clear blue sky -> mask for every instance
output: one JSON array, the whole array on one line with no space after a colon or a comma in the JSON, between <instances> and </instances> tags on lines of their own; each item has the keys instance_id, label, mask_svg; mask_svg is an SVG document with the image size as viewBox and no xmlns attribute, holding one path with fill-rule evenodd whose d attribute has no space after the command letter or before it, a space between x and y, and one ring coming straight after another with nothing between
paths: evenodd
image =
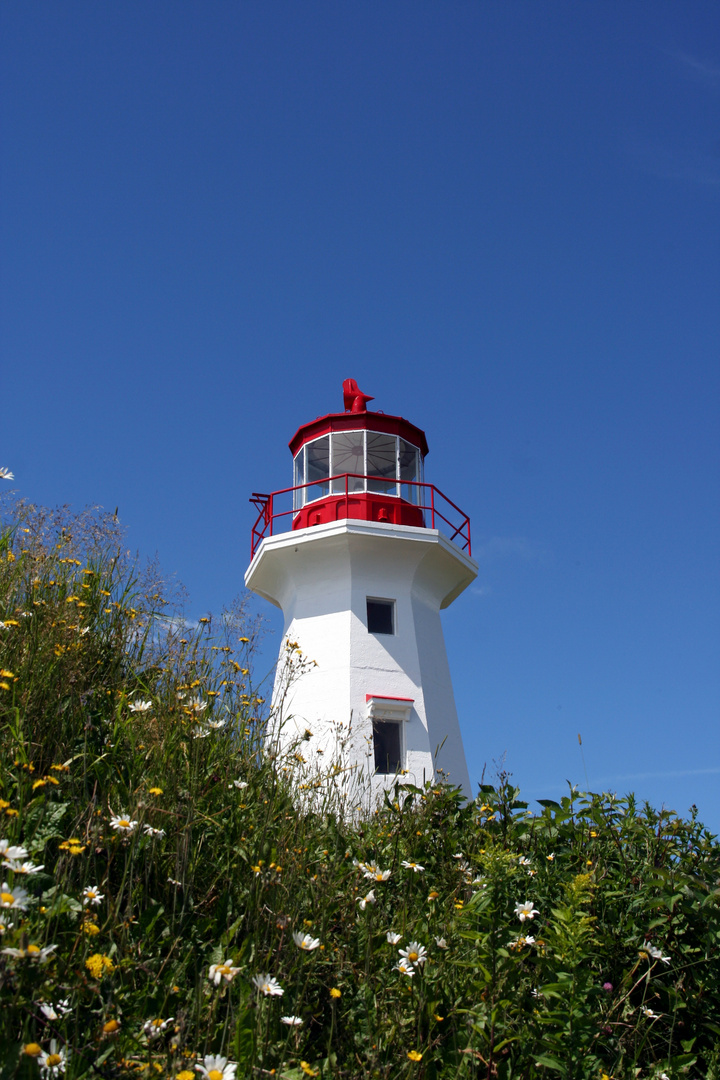
<instances>
[{"instance_id":1,"label":"clear blue sky","mask_svg":"<svg viewBox=\"0 0 720 1080\"><path fill-rule=\"evenodd\" d=\"M694 802L713 831L720 831L719 345L720 307L720 11L716 3L319 2L4 2L0 11L0 225L2 396L0 463L14 470L18 493L37 503L118 506L131 546L159 558L190 590L189 617L219 610L240 591L249 553L250 493L291 483L288 440L300 423L341 406L341 381L353 376L383 410L403 415L425 429L431 446L426 475L471 514L480 578L443 617L471 777L502 757L527 798L560 796L567 778L586 786L576 735L582 733L590 787L628 791L683 812ZM278 620L272 610L267 662L278 641Z\"/></svg>"}]
</instances>

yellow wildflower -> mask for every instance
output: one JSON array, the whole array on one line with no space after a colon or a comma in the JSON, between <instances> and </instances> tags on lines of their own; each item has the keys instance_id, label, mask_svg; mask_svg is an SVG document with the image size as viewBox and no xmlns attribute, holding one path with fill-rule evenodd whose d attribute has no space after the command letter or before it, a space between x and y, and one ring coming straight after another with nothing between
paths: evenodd
<instances>
[{"instance_id":1,"label":"yellow wildflower","mask_svg":"<svg viewBox=\"0 0 720 1080\"><path fill-rule=\"evenodd\" d=\"M35 1042L31 1042L24 1045L23 1050L24 1054L31 1057L39 1057L42 1051L41 1046Z\"/></svg>"},{"instance_id":2,"label":"yellow wildflower","mask_svg":"<svg viewBox=\"0 0 720 1080\"><path fill-rule=\"evenodd\" d=\"M85 965L93 977L97 979L101 978L105 972L110 973L114 970L114 964L110 957L102 954L94 954L86 960Z\"/></svg>"},{"instance_id":3,"label":"yellow wildflower","mask_svg":"<svg viewBox=\"0 0 720 1080\"><path fill-rule=\"evenodd\" d=\"M422 1053L415 1050L411 1050L407 1052L407 1056L411 1061L418 1062L422 1060Z\"/></svg>"},{"instance_id":4,"label":"yellow wildflower","mask_svg":"<svg viewBox=\"0 0 720 1080\"><path fill-rule=\"evenodd\" d=\"M301 1061L300 1066L303 1072L308 1076L315 1077L319 1075L319 1070L313 1070L309 1063L305 1061Z\"/></svg>"},{"instance_id":5,"label":"yellow wildflower","mask_svg":"<svg viewBox=\"0 0 720 1080\"><path fill-rule=\"evenodd\" d=\"M163 794L163 789L159 787L153 787L149 789L149 794L159 796Z\"/></svg>"},{"instance_id":6,"label":"yellow wildflower","mask_svg":"<svg viewBox=\"0 0 720 1080\"><path fill-rule=\"evenodd\" d=\"M330 997L334 999L338 999L342 996L341 991L337 988L334 987L330 989Z\"/></svg>"}]
</instances>

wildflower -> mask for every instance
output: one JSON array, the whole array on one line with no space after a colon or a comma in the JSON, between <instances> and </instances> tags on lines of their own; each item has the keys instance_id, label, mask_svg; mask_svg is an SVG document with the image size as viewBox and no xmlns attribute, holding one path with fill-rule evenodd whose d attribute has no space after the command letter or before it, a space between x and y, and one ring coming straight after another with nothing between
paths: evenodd
<instances>
[{"instance_id":1,"label":"wildflower","mask_svg":"<svg viewBox=\"0 0 720 1080\"><path fill-rule=\"evenodd\" d=\"M414 977L415 971L413 965L404 959L401 959L396 966L396 970L405 975L411 978Z\"/></svg>"},{"instance_id":2,"label":"wildflower","mask_svg":"<svg viewBox=\"0 0 720 1080\"><path fill-rule=\"evenodd\" d=\"M144 831L145 835L153 837L161 837L165 835L165 830L152 827L148 824L144 824Z\"/></svg>"},{"instance_id":3,"label":"wildflower","mask_svg":"<svg viewBox=\"0 0 720 1080\"><path fill-rule=\"evenodd\" d=\"M532 920L536 915L541 913L533 907L533 902L527 901L523 903L516 903L515 908L515 913L521 922L523 922L527 919Z\"/></svg>"},{"instance_id":4,"label":"wildflower","mask_svg":"<svg viewBox=\"0 0 720 1080\"><path fill-rule=\"evenodd\" d=\"M401 865L407 869L412 869L416 873L420 873L424 872L425 868L418 863L411 861L403 860Z\"/></svg>"},{"instance_id":5,"label":"wildflower","mask_svg":"<svg viewBox=\"0 0 720 1080\"><path fill-rule=\"evenodd\" d=\"M149 794L156 796L161 796L163 793L163 789L159 787L153 787L149 789Z\"/></svg>"},{"instance_id":6,"label":"wildflower","mask_svg":"<svg viewBox=\"0 0 720 1080\"><path fill-rule=\"evenodd\" d=\"M182 1070L177 1073L176 1080L196 1080L193 1073L189 1070Z\"/></svg>"},{"instance_id":7,"label":"wildflower","mask_svg":"<svg viewBox=\"0 0 720 1080\"><path fill-rule=\"evenodd\" d=\"M14 479L14 474L10 470L5 467L0 467L0 479L3 479L11 481Z\"/></svg>"},{"instance_id":8,"label":"wildflower","mask_svg":"<svg viewBox=\"0 0 720 1080\"><path fill-rule=\"evenodd\" d=\"M663 956L660 950L655 947L646 939L643 943L639 953L647 959L659 960L665 964L669 964L671 959L669 956Z\"/></svg>"},{"instance_id":9,"label":"wildflower","mask_svg":"<svg viewBox=\"0 0 720 1080\"><path fill-rule=\"evenodd\" d=\"M357 902L360 906L360 910L365 910L368 904L376 904L376 899L374 894L374 890L370 890L365 896L361 898L357 898Z\"/></svg>"},{"instance_id":10,"label":"wildflower","mask_svg":"<svg viewBox=\"0 0 720 1080\"><path fill-rule=\"evenodd\" d=\"M17 845L9 845L8 841L4 839L0 841L0 856L7 859L27 859L29 855L28 851L25 847ZM10 805L3 800L3 808Z\"/></svg>"},{"instance_id":11,"label":"wildflower","mask_svg":"<svg viewBox=\"0 0 720 1080\"><path fill-rule=\"evenodd\" d=\"M69 1003L69 999L67 998L60 1001L55 1005L44 1003L40 1003L40 1008L45 1017L49 1020L55 1022L72 1011Z\"/></svg>"},{"instance_id":12,"label":"wildflower","mask_svg":"<svg viewBox=\"0 0 720 1080\"><path fill-rule=\"evenodd\" d=\"M373 880L379 883L387 881L391 875L391 870L386 870L382 871L376 867L371 867L364 873L364 877L367 879Z\"/></svg>"},{"instance_id":13,"label":"wildflower","mask_svg":"<svg viewBox=\"0 0 720 1080\"><path fill-rule=\"evenodd\" d=\"M535 939L532 935L522 936L522 935L517 938L510 941L507 945L512 949L520 950L526 946L531 946L535 944Z\"/></svg>"},{"instance_id":14,"label":"wildflower","mask_svg":"<svg viewBox=\"0 0 720 1080\"><path fill-rule=\"evenodd\" d=\"M102 1031L104 1035L111 1036L116 1035L121 1026L120 1021L115 1018L112 1018L103 1025Z\"/></svg>"},{"instance_id":15,"label":"wildflower","mask_svg":"<svg viewBox=\"0 0 720 1080\"><path fill-rule=\"evenodd\" d=\"M315 1070L305 1061L301 1061L300 1066L303 1072L308 1076L313 1077L317 1077L319 1074L319 1070Z\"/></svg>"},{"instance_id":16,"label":"wildflower","mask_svg":"<svg viewBox=\"0 0 720 1080\"><path fill-rule=\"evenodd\" d=\"M428 899L429 901L437 899L439 896L439 892L435 890L432 890L428 895Z\"/></svg>"},{"instance_id":17,"label":"wildflower","mask_svg":"<svg viewBox=\"0 0 720 1080\"><path fill-rule=\"evenodd\" d=\"M320 945L320 941L308 934L303 935L297 932L293 932L293 940L297 947L304 951L312 951Z\"/></svg>"},{"instance_id":18,"label":"wildflower","mask_svg":"<svg viewBox=\"0 0 720 1080\"><path fill-rule=\"evenodd\" d=\"M524 856L520 856L518 860L520 866L524 866L527 867L531 866L531 860Z\"/></svg>"},{"instance_id":19,"label":"wildflower","mask_svg":"<svg viewBox=\"0 0 720 1080\"><path fill-rule=\"evenodd\" d=\"M277 980L268 974L259 974L253 977L252 981L256 988L266 996L282 996L284 992Z\"/></svg>"},{"instance_id":20,"label":"wildflower","mask_svg":"<svg viewBox=\"0 0 720 1080\"><path fill-rule=\"evenodd\" d=\"M121 833L130 835L134 831L138 824L138 821L130 819L129 816L120 815L115 817L111 817L110 824L112 828Z\"/></svg>"},{"instance_id":21,"label":"wildflower","mask_svg":"<svg viewBox=\"0 0 720 1080\"><path fill-rule=\"evenodd\" d=\"M418 1062L422 1060L422 1053L418 1051L414 1050L407 1051L407 1056L411 1061Z\"/></svg>"},{"instance_id":22,"label":"wildflower","mask_svg":"<svg viewBox=\"0 0 720 1080\"><path fill-rule=\"evenodd\" d=\"M232 981L235 975L239 972L240 968L233 966L231 958L227 958L223 963L213 965L209 968L208 977L217 987L223 978L228 982Z\"/></svg>"},{"instance_id":23,"label":"wildflower","mask_svg":"<svg viewBox=\"0 0 720 1080\"><path fill-rule=\"evenodd\" d=\"M31 1042L23 1046L23 1053L28 1056L33 1057L39 1057L42 1052L41 1046L35 1042Z\"/></svg>"},{"instance_id":24,"label":"wildflower","mask_svg":"<svg viewBox=\"0 0 720 1080\"><path fill-rule=\"evenodd\" d=\"M555 856L554 851L546 856L547 861L553 862L555 860Z\"/></svg>"},{"instance_id":25,"label":"wildflower","mask_svg":"<svg viewBox=\"0 0 720 1080\"><path fill-rule=\"evenodd\" d=\"M301 1026L303 1022L301 1018L292 1014L287 1016L282 1016L280 1019L281 1023L291 1027L297 1027Z\"/></svg>"},{"instance_id":26,"label":"wildflower","mask_svg":"<svg viewBox=\"0 0 720 1080\"><path fill-rule=\"evenodd\" d=\"M613 988L613 984L609 982L605 982L602 987L605 992L612 992Z\"/></svg>"},{"instance_id":27,"label":"wildflower","mask_svg":"<svg viewBox=\"0 0 720 1080\"><path fill-rule=\"evenodd\" d=\"M146 1021L143 1026L143 1031L149 1038L153 1038L157 1037L166 1030L174 1018L169 1016L167 1019L158 1018Z\"/></svg>"},{"instance_id":28,"label":"wildflower","mask_svg":"<svg viewBox=\"0 0 720 1080\"><path fill-rule=\"evenodd\" d=\"M135 699L134 701L129 703L128 707L131 712L135 712L144 713L150 711L152 708L152 702L148 700Z\"/></svg>"},{"instance_id":29,"label":"wildflower","mask_svg":"<svg viewBox=\"0 0 720 1080\"><path fill-rule=\"evenodd\" d=\"M82 925L82 932L89 936L95 936L100 933L100 928L91 918L87 918Z\"/></svg>"},{"instance_id":30,"label":"wildflower","mask_svg":"<svg viewBox=\"0 0 720 1080\"><path fill-rule=\"evenodd\" d=\"M21 888L11 889L7 882L3 882L0 892L0 908L13 909L26 909L28 901L28 895L27 891Z\"/></svg>"},{"instance_id":31,"label":"wildflower","mask_svg":"<svg viewBox=\"0 0 720 1080\"><path fill-rule=\"evenodd\" d=\"M50 957L57 947L57 944L43 948L37 945L30 944L25 948L16 949L14 948L6 948L2 950L3 954L9 955L17 959L29 959L39 963L44 963L48 961Z\"/></svg>"},{"instance_id":32,"label":"wildflower","mask_svg":"<svg viewBox=\"0 0 720 1080\"><path fill-rule=\"evenodd\" d=\"M330 997L333 999L339 999L341 996L341 991L337 988L334 987L330 989Z\"/></svg>"},{"instance_id":33,"label":"wildflower","mask_svg":"<svg viewBox=\"0 0 720 1080\"><path fill-rule=\"evenodd\" d=\"M174 879L170 877L167 878L168 883L169 883L177 887L181 887L182 886L182 882L176 879Z\"/></svg>"},{"instance_id":34,"label":"wildflower","mask_svg":"<svg viewBox=\"0 0 720 1080\"><path fill-rule=\"evenodd\" d=\"M386 938L389 944L393 945L397 945L401 939L402 935L389 930L386 935Z\"/></svg>"},{"instance_id":35,"label":"wildflower","mask_svg":"<svg viewBox=\"0 0 720 1080\"><path fill-rule=\"evenodd\" d=\"M111 973L114 969L114 964L110 957L100 954L93 954L86 960L85 965L92 976L97 979L100 980L105 972Z\"/></svg>"},{"instance_id":36,"label":"wildflower","mask_svg":"<svg viewBox=\"0 0 720 1080\"><path fill-rule=\"evenodd\" d=\"M659 1018L659 1014L656 1013L650 1008L642 1005L641 1009L642 1013L649 1019L655 1019Z\"/></svg>"},{"instance_id":37,"label":"wildflower","mask_svg":"<svg viewBox=\"0 0 720 1080\"><path fill-rule=\"evenodd\" d=\"M83 905L85 906L90 905L99 906L104 898L104 894L100 894L99 890L97 886L86 886L83 891Z\"/></svg>"},{"instance_id":38,"label":"wildflower","mask_svg":"<svg viewBox=\"0 0 720 1080\"><path fill-rule=\"evenodd\" d=\"M234 780L232 783L235 788L242 790L248 787L248 783L244 781L240 780Z\"/></svg>"},{"instance_id":39,"label":"wildflower","mask_svg":"<svg viewBox=\"0 0 720 1080\"><path fill-rule=\"evenodd\" d=\"M221 1056L205 1055L204 1060L204 1064L196 1064L195 1068L198 1072L202 1073L206 1080L234 1080L237 1064L229 1062L227 1058Z\"/></svg>"},{"instance_id":40,"label":"wildflower","mask_svg":"<svg viewBox=\"0 0 720 1080\"><path fill-rule=\"evenodd\" d=\"M411 941L406 950L398 950L401 956L415 967L420 966L424 963L427 958L426 948L416 941Z\"/></svg>"},{"instance_id":41,"label":"wildflower","mask_svg":"<svg viewBox=\"0 0 720 1080\"><path fill-rule=\"evenodd\" d=\"M76 856L82 853L85 849L85 845L81 845L80 840L76 838L71 838L59 844L59 850L67 850L71 855Z\"/></svg>"},{"instance_id":42,"label":"wildflower","mask_svg":"<svg viewBox=\"0 0 720 1080\"><path fill-rule=\"evenodd\" d=\"M57 1039L52 1039L50 1043L50 1048L49 1052L41 1052L38 1058L38 1063L42 1072L51 1076L56 1077L65 1072L67 1061L67 1053L64 1048L58 1051Z\"/></svg>"},{"instance_id":43,"label":"wildflower","mask_svg":"<svg viewBox=\"0 0 720 1080\"><path fill-rule=\"evenodd\" d=\"M188 708L197 713L205 711L209 705L206 701L202 701L199 697L196 697L190 701L187 707Z\"/></svg>"},{"instance_id":44,"label":"wildflower","mask_svg":"<svg viewBox=\"0 0 720 1080\"><path fill-rule=\"evenodd\" d=\"M437 938L436 936L435 940L436 944L440 949L445 950L449 948L449 947L444 937Z\"/></svg>"},{"instance_id":45,"label":"wildflower","mask_svg":"<svg viewBox=\"0 0 720 1080\"><path fill-rule=\"evenodd\" d=\"M25 861L21 862L13 859L3 860L2 865L17 874L24 874L29 875L37 873L44 869L44 864L37 865L29 861Z\"/></svg>"}]
</instances>

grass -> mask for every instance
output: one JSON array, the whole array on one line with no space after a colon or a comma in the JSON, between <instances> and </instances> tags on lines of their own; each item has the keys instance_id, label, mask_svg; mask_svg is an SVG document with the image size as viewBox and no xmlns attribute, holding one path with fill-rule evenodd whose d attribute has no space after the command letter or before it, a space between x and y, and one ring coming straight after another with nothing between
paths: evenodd
<instances>
[{"instance_id":1,"label":"grass","mask_svg":"<svg viewBox=\"0 0 720 1080\"><path fill-rule=\"evenodd\" d=\"M469 804L448 785L397 786L384 805L361 819L346 814L348 775L340 766L314 769L312 732L283 755L266 741L268 709L251 676L256 633L241 606L190 631L171 612L155 569L138 575L113 518L93 511L78 515L10 504L0 540L0 837L4 843L0 969L0 1077L205 1077L470 1078L720 1077L720 846L699 822L610 795L575 791L532 814L506 774ZM289 660L299 678L306 661L294 652Z\"/></svg>"}]
</instances>

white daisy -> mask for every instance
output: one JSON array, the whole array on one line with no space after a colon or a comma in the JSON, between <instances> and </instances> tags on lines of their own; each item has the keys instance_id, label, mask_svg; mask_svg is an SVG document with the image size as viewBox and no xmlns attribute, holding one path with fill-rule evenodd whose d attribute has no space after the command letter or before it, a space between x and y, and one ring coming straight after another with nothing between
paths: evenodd
<instances>
[{"instance_id":1,"label":"white daisy","mask_svg":"<svg viewBox=\"0 0 720 1080\"><path fill-rule=\"evenodd\" d=\"M28 901L28 895L27 891L21 888L11 889L7 882L3 882L0 892L0 908L13 909L26 909Z\"/></svg>"},{"instance_id":2,"label":"white daisy","mask_svg":"<svg viewBox=\"0 0 720 1080\"><path fill-rule=\"evenodd\" d=\"M386 935L386 938L389 944L393 945L397 945L401 939L402 935L389 930Z\"/></svg>"},{"instance_id":3,"label":"white daisy","mask_svg":"<svg viewBox=\"0 0 720 1080\"><path fill-rule=\"evenodd\" d=\"M165 830L152 827L148 824L145 824L143 828L145 835L153 837L161 837L165 835Z\"/></svg>"},{"instance_id":4,"label":"white daisy","mask_svg":"<svg viewBox=\"0 0 720 1080\"><path fill-rule=\"evenodd\" d=\"M54 1022L67 1015L72 1011L69 1002L69 998L60 1000L57 1004L40 1003L40 1008L46 1018Z\"/></svg>"},{"instance_id":5,"label":"white daisy","mask_svg":"<svg viewBox=\"0 0 720 1080\"><path fill-rule=\"evenodd\" d=\"M10 481L14 479L14 474L10 470L5 467L0 467L0 479L10 480Z\"/></svg>"},{"instance_id":6,"label":"white daisy","mask_svg":"<svg viewBox=\"0 0 720 1080\"><path fill-rule=\"evenodd\" d=\"M315 938L308 934L301 934L297 932L293 932L293 940L297 947L304 951L312 951L320 946L320 940Z\"/></svg>"},{"instance_id":7,"label":"white daisy","mask_svg":"<svg viewBox=\"0 0 720 1080\"><path fill-rule=\"evenodd\" d=\"M100 894L98 886L88 886L83 889L83 905L86 906L90 905L99 906L104 898L104 894Z\"/></svg>"},{"instance_id":8,"label":"white daisy","mask_svg":"<svg viewBox=\"0 0 720 1080\"><path fill-rule=\"evenodd\" d=\"M660 950L655 947L646 939L643 944L640 950L640 955L645 955L647 959L659 960L665 964L669 964L671 959L669 956L663 956Z\"/></svg>"},{"instance_id":9,"label":"white daisy","mask_svg":"<svg viewBox=\"0 0 720 1080\"><path fill-rule=\"evenodd\" d=\"M10 845L6 839L0 839L0 857L11 859L18 859L22 860L28 858L29 854L28 850L24 846L14 845Z\"/></svg>"},{"instance_id":10,"label":"white daisy","mask_svg":"<svg viewBox=\"0 0 720 1080\"><path fill-rule=\"evenodd\" d=\"M56 949L57 945L42 947L30 943L27 947L18 949L14 948L6 948L2 950L3 954L9 955L17 959L28 959L40 963L45 963Z\"/></svg>"},{"instance_id":11,"label":"white daisy","mask_svg":"<svg viewBox=\"0 0 720 1080\"><path fill-rule=\"evenodd\" d=\"M56 1038L50 1041L50 1050L42 1052L38 1059L38 1064L42 1072L48 1075L56 1077L65 1072L67 1061L67 1050L63 1048L59 1050Z\"/></svg>"},{"instance_id":12,"label":"white daisy","mask_svg":"<svg viewBox=\"0 0 720 1080\"><path fill-rule=\"evenodd\" d=\"M303 1022L301 1018L293 1015L283 1016L280 1019L281 1023L291 1027L297 1027L301 1026Z\"/></svg>"},{"instance_id":13,"label":"white daisy","mask_svg":"<svg viewBox=\"0 0 720 1080\"><path fill-rule=\"evenodd\" d=\"M31 875L39 872L44 869L44 864L37 865L30 861L25 861L21 862L15 859L5 859L2 865L17 874Z\"/></svg>"},{"instance_id":14,"label":"white daisy","mask_svg":"<svg viewBox=\"0 0 720 1080\"><path fill-rule=\"evenodd\" d=\"M208 977L217 987L224 978L229 984L241 968L233 966L231 958L227 958L223 963L213 965L209 968Z\"/></svg>"},{"instance_id":15,"label":"white daisy","mask_svg":"<svg viewBox=\"0 0 720 1080\"><path fill-rule=\"evenodd\" d=\"M256 988L266 996L282 996L284 992L277 980L268 974L258 974L251 979Z\"/></svg>"},{"instance_id":16,"label":"white daisy","mask_svg":"<svg viewBox=\"0 0 720 1080\"><path fill-rule=\"evenodd\" d=\"M205 1080L234 1080L237 1064L229 1062L227 1058L221 1056L205 1055L203 1064L196 1064L195 1069L201 1073L205 1078Z\"/></svg>"},{"instance_id":17,"label":"white daisy","mask_svg":"<svg viewBox=\"0 0 720 1080\"><path fill-rule=\"evenodd\" d=\"M130 834L134 831L138 824L137 820L130 819L128 815L119 815L114 817L111 817L110 822L111 827L122 834Z\"/></svg>"},{"instance_id":18,"label":"white daisy","mask_svg":"<svg viewBox=\"0 0 720 1080\"><path fill-rule=\"evenodd\" d=\"M375 904L376 900L374 890L370 890L365 896L361 898L357 898L356 902L359 904L361 910L365 910L368 904Z\"/></svg>"},{"instance_id":19,"label":"white daisy","mask_svg":"<svg viewBox=\"0 0 720 1080\"><path fill-rule=\"evenodd\" d=\"M233 781L233 786L238 789L242 790L248 787L248 783L244 781L238 779Z\"/></svg>"},{"instance_id":20,"label":"white daisy","mask_svg":"<svg viewBox=\"0 0 720 1080\"><path fill-rule=\"evenodd\" d=\"M515 913L521 922L528 920L533 920L536 915L540 914L539 910L535 909L532 902L528 901L521 903L516 903L515 908Z\"/></svg>"},{"instance_id":21,"label":"white daisy","mask_svg":"<svg viewBox=\"0 0 720 1080\"><path fill-rule=\"evenodd\" d=\"M401 956L406 962L411 964L415 967L420 966L427 960L427 952L424 946L417 942L411 941L405 950L398 950Z\"/></svg>"},{"instance_id":22,"label":"white daisy","mask_svg":"<svg viewBox=\"0 0 720 1080\"><path fill-rule=\"evenodd\" d=\"M396 970L409 977L414 977L415 971L413 965L404 959L401 959L396 966Z\"/></svg>"},{"instance_id":23,"label":"white daisy","mask_svg":"<svg viewBox=\"0 0 720 1080\"><path fill-rule=\"evenodd\" d=\"M381 883L386 881L391 877L391 870L381 870L377 867L373 866L368 868L364 873L364 878Z\"/></svg>"},{"instance_id":24,"label":"white daisy","mask_svg":"<svg viewBox=\"0 0 720 1080\"><path fill-rule=\"evenodd\" d=\"M137 712L144 713L150 711L152 708L152 702L148 700L135 699L134 701L129 703L128 707L131 712Z\"/></svg>"},{"instance_id":25,"label":"white daisy","mask_svg":"<svg viewBox=\"0 0 720 1080\"><path fill-rule=\"evenodd\" d=\"M425 868L420 864L413 861L403 860L401 865L407 869L412 869L416 873L420 873L424 872Z\"/></svg>"},{"instance_id":26,"label":"white daisy","mask_svg":"<svg viewBox=\"0 0 720 1080\"><path fill-rule=\"evenodd\" d=\"M143 1026L143 1031L150 1039L158 1037L161 1033L165 1031L174 1019L172 1016L166 1019L158 1018L146 1021Z\"/></svg>"},{"instance_id":27,"label":"white daisy","mask_svg":"<svg viewBox=\"0 0 720 1080\"><path fill-rule=\"evenodd\" d=\"M436 937L435 940L436 944L440 949L445 950L449 948L449 947L444 937L439 937L441 938Z\"/></svg>"}]
</instances>

